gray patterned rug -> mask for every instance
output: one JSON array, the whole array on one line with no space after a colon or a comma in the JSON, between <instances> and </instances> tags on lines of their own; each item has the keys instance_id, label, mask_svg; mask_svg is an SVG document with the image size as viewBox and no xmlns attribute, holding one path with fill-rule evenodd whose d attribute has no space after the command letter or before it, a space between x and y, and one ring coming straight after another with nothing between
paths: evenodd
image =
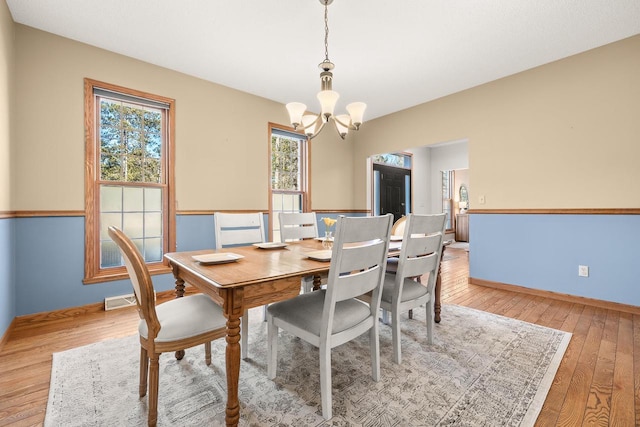
<instances>
[{"instance_id":1,"label":"gray patterned rug","mask_svg":"<svg viewBox=\"0 0 640 427\"><path fill-rule=\"evenodd\" d=\"M250 315L249 359L242 362L239 392L241 404L240 426L529 426L534 424L570 339L571 334L459 306L444 305L441 323L436 325L433 345L426 345L425 310L415 310L415 318L402 320L402 365L393 364L390 326L380 324L381 380L377 383L371 380L368 335L333 349L333 418L327 422L321 417L318 351L312 346L289 335L280 335L278 375L274 382L266 377L266 327L259 308ZM137 336L110 340L54 354L50 391L44 426L146 426L147 398L138 399L139 351ZM184 359L178 362L171 354L163 354L160 361L159 426L224 426L226 387L224 368L225 340L218 340L212 344L212 365L205 366L203 346L188 350Z\"/></svg>"}]
</instances>

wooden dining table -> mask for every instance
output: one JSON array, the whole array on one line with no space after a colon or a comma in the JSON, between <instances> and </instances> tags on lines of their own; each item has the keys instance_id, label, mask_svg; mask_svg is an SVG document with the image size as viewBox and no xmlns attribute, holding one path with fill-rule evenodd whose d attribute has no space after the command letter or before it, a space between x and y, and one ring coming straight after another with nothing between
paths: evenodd
<instances>
[{"instance_id":1,"label":"wooden dining table","mask_svg":"<svg viewBox=\"0 0 640 427\"><path fill-rule=\"evenodd\" d=\"M331 262L310 259L307 254L323 249L320 240L305 240L297 242L288 243L286 247L266 249L251 246L168 253L164 255L171 267L176 281L175 288L177 297L183 297L186 282L209 296L222 307L227 323L225 363L226 363L227 397L225 420L227 426L238 426L240 411L238 392L241 353L240 342L240 319L246 309L292 298L300 293L302 277L314 276L314 288L318 288L321 275L328 273ZM236 255L240 258L232 262L205 264L195 260L194 256L227 253ZM439 322L440 304L440 278L438 274L435 292L435 304Z\"/></svg>"}]
</instances>

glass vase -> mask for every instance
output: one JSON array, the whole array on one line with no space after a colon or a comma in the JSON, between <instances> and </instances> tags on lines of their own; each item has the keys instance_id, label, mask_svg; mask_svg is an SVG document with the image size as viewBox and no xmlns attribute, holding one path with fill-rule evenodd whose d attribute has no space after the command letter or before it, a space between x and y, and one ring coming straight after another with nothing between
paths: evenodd
<instances>
[{"instance_id":1,"label":"glass vase","mask_svg":"<svg viewBox=\"0 0 640 427\"><path fill-rule=\"evenodd\" d=\"M322 240L322 245L324 249L331 249L333 244L333 236L332 231L325 231L325 235L323 241Z\"/></svg>"}]
</instances>

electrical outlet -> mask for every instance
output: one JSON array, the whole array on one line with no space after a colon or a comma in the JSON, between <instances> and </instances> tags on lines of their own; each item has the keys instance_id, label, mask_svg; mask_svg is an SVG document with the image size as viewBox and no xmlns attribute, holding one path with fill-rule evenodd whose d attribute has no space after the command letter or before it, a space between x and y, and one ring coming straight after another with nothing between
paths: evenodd
<instances>
[{"instance_id":1,"label":"electrical outlet","mask_svg":"<svg viewBox=\"0 0 640 427\"><path fill-rule=\"evenodd\" d=\"M579 265L578 274L581 277L588 277L589 275L589 267L584 265Z\"/></svg>"}]
</instances>

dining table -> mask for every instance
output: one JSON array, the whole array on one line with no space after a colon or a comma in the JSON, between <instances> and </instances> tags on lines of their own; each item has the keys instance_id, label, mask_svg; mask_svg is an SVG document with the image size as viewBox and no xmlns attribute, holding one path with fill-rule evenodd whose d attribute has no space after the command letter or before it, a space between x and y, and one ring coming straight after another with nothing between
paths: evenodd
<instances>
[{"instance_id":1,"label":"dining table","mask_svg":"<svg viewBox=\"0 0 640 427\"><path fill-rule=\"evenodd\" d=\"M238 391L240 376L241 351L240 344L240 318L247 309L292 298L299 294L301 289L301 280L306 277L314 276L314 289L320 289L320 277L328 273L330 265L327 249L323 247L322 239L310 239L283 244L260 244L236 247L167 253L165 257L171 267L175 280L176 297L182 297L185 292L185 282L209 296L222 307L226 319L226 346L225 357L227 388L227 400L225 420L227 426L237 426L240 418L240 409ZM440 273L436 282L434 304L438 322L440 313ZM391 242L389 256L399 255L400 242Z\"/></svg>"}]
</instances>

